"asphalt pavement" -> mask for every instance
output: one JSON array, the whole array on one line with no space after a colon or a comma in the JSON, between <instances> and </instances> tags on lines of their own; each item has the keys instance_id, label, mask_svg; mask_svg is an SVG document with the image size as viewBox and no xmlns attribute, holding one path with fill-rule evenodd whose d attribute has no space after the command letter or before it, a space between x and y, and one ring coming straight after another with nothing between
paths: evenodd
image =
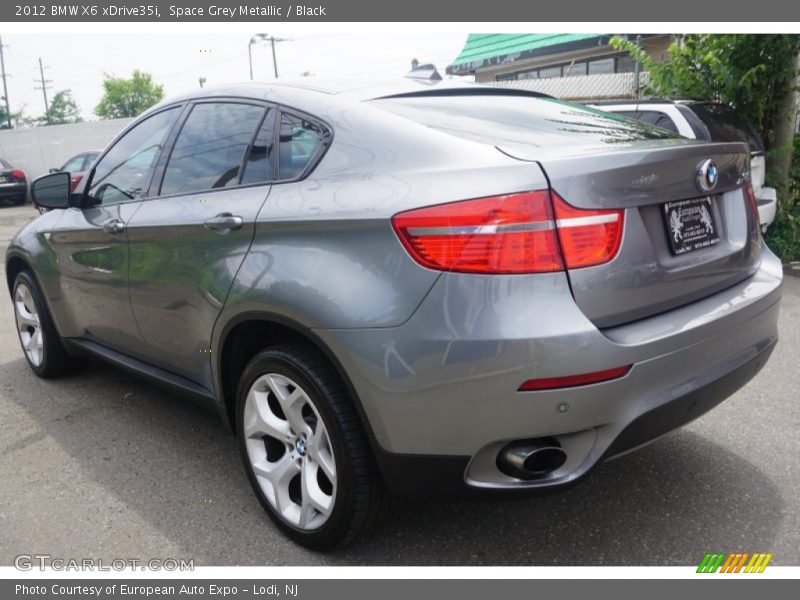
<instances>
[{"instance_id":1,"label":"asphalt pavement","mask_svg":"<svg viewBox=\"0 0 800 600\"><path fill-rule=\"evenodd\" d=\"M640 450L599 466L586 481L562 493L532 500L492 502L434 502L405 505L371 539L339 553L318 554L305 550L280 535L262 511L246 480L233 438L213 415L144 381L99 362L92 362L82 372L59 380L38 380L26 366L15 332L12 309L0 263L0 498L0 565L12 565L16 554L44 553L63 558L189 558L202 565L697 565L707 551L771 552L777 565L800 565L800 277L786 277L780 324L781 340L766 368L742 390L700 419ZM0 207L0 257L14 232L36 214L31 207Z\"/></svg>"}]
</instances>

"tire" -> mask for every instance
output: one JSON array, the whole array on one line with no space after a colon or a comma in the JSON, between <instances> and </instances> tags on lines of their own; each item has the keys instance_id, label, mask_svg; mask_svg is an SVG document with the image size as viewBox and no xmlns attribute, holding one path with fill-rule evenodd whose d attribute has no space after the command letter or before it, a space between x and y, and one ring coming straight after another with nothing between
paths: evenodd
<instances>
[{"instance_id":1,"label":"tire","mask_svg":"<svg viewBox=\"0 0 800 600\"><path fill-rule=\"evenodd\" d=\"M314 550L322 551L344 546L373 529L387 508L387 497L372 459L365 434L350 395L328 363L318 352L300 343L265 349L250 361L242 374L237 391L236 424L241 454L249 480L265 511L282 532L297 543ZM304 434L295 433L295 429L304 429ZM332 470L333 481L327 475Z\"/></svg>"},{"instance_id":2,"label":"tire","mask_svg":"<svg viewBox=\"0 0 800 600\"><path fill-rule=\"evenodd\" d=\"M81 361L68 355L56 330L46 304L36 281L29 271L23 270L15 278L12 298L18 335L27 362L36 375L43 378L52 378L71 372L80 366Z\"/></svg>"}]
</instances>

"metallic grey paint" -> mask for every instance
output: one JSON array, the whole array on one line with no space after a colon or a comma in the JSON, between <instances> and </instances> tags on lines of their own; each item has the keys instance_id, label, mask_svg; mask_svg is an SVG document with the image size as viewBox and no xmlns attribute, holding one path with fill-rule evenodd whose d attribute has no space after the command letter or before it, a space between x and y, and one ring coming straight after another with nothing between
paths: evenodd
<instances>
[{"instance_id":1,"label":"metallic grey paint","mask_svg":"<svg viewBox=\"0 0 800 600\"><path fill-rule=\"evenodd\" d=\"M334 138L317 168L299 181L238 187L94 208L50 211L18 232L8 249L9 274L23 261L38 279L61 337L81 340L83 348L106 347L144 365L156 378L170 373L215 397L224 416L227 402L220 352L233 325L252 318L286 323L321 345L344 371L378 449L389 453L472 457L464 480L476 487L540 487L576 480L598 462L618 434L639 415L726 375L776 341L782 267L760 239L754 218L746 212L740 181L748 162L744 144L706 144L680 139L646 140L602 147L565 133L563 145L549 149L523 143L501 145L454 136L381 109L368 99L427 88L413 81L398 86L330 93L289 86L257 85L207 89L171 102L233 97L268 102L313 114L331 127ZM409 208L549 187L574 206L625 208L625 229L620 253L608 264L565 272L524 275L474 275L432 271L417 264L406 252L390 225L390 216ZM697 196L694 178L699 159L714 159L720 172L713 202L722 233L718 246L676 257L669 254L659 213L661 202ZM492 466L491 456L507 440L556 435L570 456L564 466L543 481L512 481ZM597 371L629 364L635 365L623 379L571 389L521 393L516 390L526 379ZM221 214L241 218L241 228L214 230L203 224ZM452 86L467 93L481 93L479 86ZM108 225L116 221L126 224L120 233Z\"/></svg>"}]
</instances>

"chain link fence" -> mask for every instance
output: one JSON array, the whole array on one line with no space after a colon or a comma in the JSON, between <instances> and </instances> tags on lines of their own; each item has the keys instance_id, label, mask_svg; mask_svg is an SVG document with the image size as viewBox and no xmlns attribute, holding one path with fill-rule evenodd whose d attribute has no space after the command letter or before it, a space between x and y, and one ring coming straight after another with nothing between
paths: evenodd
<instances>
[{"instance_id":1,"label":"chain link fence","mask_svg":"<svg viewBox=\"0 0 800 600\"><path fill-rule=\"evenodd\" d=\"M492 82L493 85L530 90L550 95L560 99L572 101L584 102L608 100L633 99L637 98L637 89L643 88L649 80L649 72L641 72L638 76L638 86L635 73L619 73L586 75L537 79L504 80Z\"/></svg>"}]
</instances>

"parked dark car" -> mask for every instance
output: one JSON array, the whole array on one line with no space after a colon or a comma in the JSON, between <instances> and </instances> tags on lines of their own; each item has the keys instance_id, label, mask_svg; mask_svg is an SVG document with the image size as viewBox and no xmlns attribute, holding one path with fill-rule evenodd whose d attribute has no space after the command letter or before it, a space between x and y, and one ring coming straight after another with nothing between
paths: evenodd
<instances>
[{"instance_id":1,"label":"parked dark car","mask_svg":"<svg viewBox=\"0 0 800 600\"><path fill-rule=\"evenodd\" d=\"M49 173L66 172L70 174L71 191L74 191L88 170L102 151L96 150L82 153L76 155L67 160L60 168L51 168Z\"/></svg>"},{"instance_id":2,"label":"parked dark car","mask_svg":"<svg viewBox=\"0 0 800 600\"><path fill-rule=\"evenodd\" d=\"M32 196L50 211L22 228L8 246L5 270L24 356L35 374L49 378L72 370L89 353L208 402L237 435L243 464L257 497L277 526L299 543L322 550L357 538L390 506L386 493L516 497L566 487L587 475L601 461L641 445L705 413L749 381L765 364L777 341L782 265L761 239L747 144L694 141L630 119L520 90L465 84L407 81L370 87L314 83L252 84L200 90L159 104L130 124L100 156L74 194L67 173L48 174L32 184Z\"/></svg>"},{"instance_id":3,"label":"parked dark car","mask_svg":"<svg viewBox=\"0 0 800 600\"><path fill-rule=\"evenodd\" d=\"M21 205L25 203L27 198L28 186L26 175L23 171L15 168L5 159L0 158L0 201L9 201L15 205Z\"/></svg>"}]
</instances>

